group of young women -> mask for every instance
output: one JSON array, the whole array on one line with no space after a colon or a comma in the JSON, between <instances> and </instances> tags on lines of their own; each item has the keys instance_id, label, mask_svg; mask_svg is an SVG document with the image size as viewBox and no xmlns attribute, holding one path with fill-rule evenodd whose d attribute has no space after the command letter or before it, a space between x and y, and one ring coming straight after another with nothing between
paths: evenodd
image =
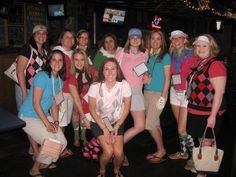
<instances>
[{"instance_id":1,"label":"group of young women","mask_svg":"<svg viewBox=\"0 0 236 177\"><path fill-rule=\"evenodd\" d=\"M174 116L177 122L181 150L169 156L170 159L188 159L185 169L194 171L194 166L191 159L192 149L194 145L193 138L201 138L205 127L214 128L216 135L219 131L225 108L223 98L226 82L226 68L221 62L214 59L220 50L213 37L208 34L197 37L193 44L193 49L188 48L187 34L179 30L172 31L170 38L170 50L168 51L164 32L157 30L152 30L146 39L146 46L144 46L144 36L139 28L131 28L128 33L128 38L123 49L118 47L116 37L112 34L105 35L100 49L92 60L93 54L88 50L88 31L80 31L77 36L77 42L82 42L73 50L75 39L72 31L66 30L61 34L58 46L54 47L45 64L45 69L34 77L30 89L26 92L24 79L22 73L28 67L26 58L31 58L20 54L19 58L19 72L18 76L24 102L19 111L19 117L27 122L24 131L28 134L35 158L35 162L30 171L30 176L41 175L40 168L50 165L54 159L40 155L38 144L42 145L45 138L54 138L60 141L63 145L61 157L73 154L66 146L67 142L63 133L64 127L68 125L72 119L75 134L74 145L79 146L78 131L81 121L86 128L90 128L102 147L102 154L100 158L100 167L97 177L105 177L107 164L112 159L114 166L114 173L116 177L123 177L120 169L121 165L128 164L128 160L123 151L124 144L146 128L156 144L156 152L146 155L146 160L151 163L160 163L167 159L167 154L163 141L163 136L160 121L160 116L167 101L170 89L170 101ZM43 25L34 27L33 37L38 47L38 56L42 58L42 47L46 40L47 30ZM134 126L125 131L124 122L130 112L133 119ZM207 134L207 138L203 145L214 145L211 135ZM140 64L145 67L136 71ZM199 172L198 177L207 176ZM94 67L90 64L94 61Z\"/></svg>"}]
</instances>

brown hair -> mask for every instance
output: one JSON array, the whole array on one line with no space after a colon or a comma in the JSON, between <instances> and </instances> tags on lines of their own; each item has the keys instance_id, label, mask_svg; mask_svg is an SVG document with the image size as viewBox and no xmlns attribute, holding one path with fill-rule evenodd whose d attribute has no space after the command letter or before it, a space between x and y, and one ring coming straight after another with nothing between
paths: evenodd
<instances>
[{"instance_id":1,"label":"brown hair","mask_svg":"<svg viewBox=\"0 0 236 177\"><path fill-rule=\"evenodd\" d=\"M105 64L109 62L111 62L115 63L117 70L117 74L116 81L119 81L120 82L125 79L125 78L118 62L115 58L108 58L105 60L104 61L101 66L98 73L98 82L104 82L105 80L104 74L103 73Z\"/></svg>"},{"instance_id":2,"label":"brown hair","mask_svg":"<svg viewBox=\"0 0 236 177\"><path fill-rule=\"evenodd\" d=\"M160 49L161 47L160 53L158 57L158 60L156 61L160 62L163 58L167 51L167 47L164 33L160 30L156 29L152 30L149 34L147 40L146 38L147 42L146 40L147 46L147 48L150 52L151 47L150 40L151 42L151 38L153 34L158 33L160 35L161 39L161 44Z\"/></svg>"}]
</instances>

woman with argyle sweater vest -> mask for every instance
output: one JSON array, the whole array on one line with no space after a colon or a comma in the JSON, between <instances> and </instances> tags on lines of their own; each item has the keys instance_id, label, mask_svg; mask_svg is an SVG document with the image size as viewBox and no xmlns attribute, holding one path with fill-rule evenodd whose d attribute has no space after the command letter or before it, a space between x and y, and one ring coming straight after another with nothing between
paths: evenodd
<instances>
[{"instance_id":1,"label":"woman with argyle sweater vest","mask_svg":"<svg viewBox=\"0 0 236 177\"><path fill-rule=\"evenodd\" d=\"M222 116L225 111L224 102L224 95L226 83L226 68L220 61L216 61L214 58L219 52L218 46L212 36L208 34L205 34L197 38L193 44L194 46L194 52L198 60L191 69L191 73L187 79L188 83L187 97L189 102L188 107L187 132L200 140L206 127L214 128L215 134L217 135L221 126ZM206 139L204 140L203 145L208 146L214 146L214 140L210 131L207 131L206 135ZM197 177L206 177L206 174L198 172Z\"/></svg>"}]
</instances>

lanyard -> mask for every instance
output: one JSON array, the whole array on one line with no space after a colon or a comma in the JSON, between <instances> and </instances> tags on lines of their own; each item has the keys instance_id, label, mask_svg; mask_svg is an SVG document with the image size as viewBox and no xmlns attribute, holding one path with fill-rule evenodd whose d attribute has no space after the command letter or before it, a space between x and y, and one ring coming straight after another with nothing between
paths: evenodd
<instances>
[{"instance_id":1,"label":"lanyard","mask_svg":"<svg viewBox=\"0 0 236 177\"><path fill-rule=\"evenodd\" d=\"M55 76L51 75L52 85L53 92L53 96L57 95L56 94L55 92L55 88L54 83L55 85L54 77ZM61 82L60 79L61 81L59 74L58 76L59 80L59 85L61 91L62 88Z\"/></svg>"}]
</instances>

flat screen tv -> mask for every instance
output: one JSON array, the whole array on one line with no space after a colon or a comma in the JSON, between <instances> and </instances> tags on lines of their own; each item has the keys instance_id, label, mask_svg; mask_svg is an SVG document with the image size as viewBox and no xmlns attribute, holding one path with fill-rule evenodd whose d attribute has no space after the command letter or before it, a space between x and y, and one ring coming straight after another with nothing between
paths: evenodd
<instances>
[{"instance_id":1,"label":"flat screen tv","mask_svg":"<svg viewBox=\"0 0 236 177\"><path fill-rule=\"evenodd\" d=\"M67 17L66 7L65 3L55 3L51 4L47 4L47 11L48 19L51 20L58 19L62 19Z\"/></svg>"},{"instance_id":2,"label":"flat screen tv","mask_svg":"<svg viewBox=\"0 0 236 177\"><path fill-rule=\"evenodd\" d=\"M122 24L124 23L126 11L125 10L121 10L110 8L105 8L103 17L103 21L104 23L117 24Z\"/></svg>"}]
</instances>

